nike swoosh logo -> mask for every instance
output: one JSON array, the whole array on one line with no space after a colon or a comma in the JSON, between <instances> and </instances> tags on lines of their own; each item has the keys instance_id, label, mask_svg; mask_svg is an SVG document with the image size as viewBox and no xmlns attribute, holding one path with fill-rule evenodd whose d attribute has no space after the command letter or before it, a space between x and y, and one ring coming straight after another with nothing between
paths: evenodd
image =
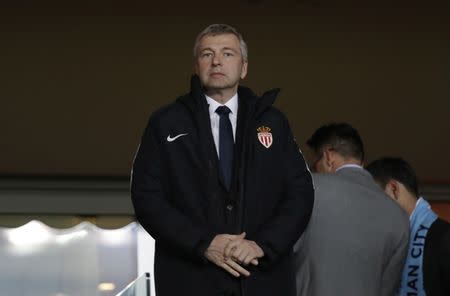
<instances>
[{"instance_id":1,"label":"nike swoosh logo","mask_svg":"<svg viewBox=\"0 0 450 296\"><path fill-rule=\"evenodd\" d=\"M183 133L185 134L180 134L176 136L172 137L169 135L167 136L167 140L168 142L172 142L176 140L177 138L188 135L188 133Z\"/></svg>"}]
</instances>

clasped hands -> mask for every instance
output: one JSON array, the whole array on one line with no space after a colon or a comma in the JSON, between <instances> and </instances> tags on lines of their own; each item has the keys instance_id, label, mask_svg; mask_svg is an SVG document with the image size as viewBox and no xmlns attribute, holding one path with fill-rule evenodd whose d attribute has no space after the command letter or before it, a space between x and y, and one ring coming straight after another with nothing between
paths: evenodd
<instances>
[{"instance_id":1,"label":"clasped hands","mask_svg":"<svg viewBox=\"0 0 450 296\"><path fill-rule=\"evenodd\" d=\"M264 256L263 250L253 241L245 239L246 233L244 232L238 235L222 234L216 235L205 252L205 256L208 260L227 271L233 276L238 277L241 275L250 276L250 272L242 266L253 265L258 265L258 259Z\"/></svg>"}]
</instances>

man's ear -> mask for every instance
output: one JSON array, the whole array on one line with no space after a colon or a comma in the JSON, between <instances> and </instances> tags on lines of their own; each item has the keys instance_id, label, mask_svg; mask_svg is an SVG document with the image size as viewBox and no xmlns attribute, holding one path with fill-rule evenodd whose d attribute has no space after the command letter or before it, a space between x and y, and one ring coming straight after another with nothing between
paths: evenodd
<instances>
[{"instance_id":1,"label":"man's ear","mask_svg":"<svg viewBox=\"0 0 450 296\"><path fill-rule=\"evenodd\" d=\"M323 157L325 158L327 166L331 169L333 166L335 161L335 157L334 152L331 148L326 148L324 149L323 150Z\"/></svg>"},{"instance_id":2,"label":"man's ear","mask_svg":"<svg viewBox=\"0 0 450 296\"><path fill-rule=\"evenodd\" d=\"M240 78L243 79L246 77L248 69L248 62L246 61L244 61L242 66Z\"/></svg>"},{"instance_id":3,"label":"man's ear","mask_svg":"<svg viewBox=\"0 0 450 296\"><path fill-rule=\"evenodd\" d=\"M399 197L399 185L398 181L394 180L395 179L390 179L386 185L386 193L391 196L394 200L398 201Z\"/></svg>"},{"instance_id":4,"label":"man's ear","mask_svg":"<svg viewBox=\"0 0 450 296\"><path fill-rule=\"evenodd\" d=\"M324 148L322 154L323 152L323 156L325 159L325 163L327 167L326 169L327 169L329 173L333 173L334 171L333 169L335 165L336 160L335 153L331 148Z\"/></svg>"}]
</instances>

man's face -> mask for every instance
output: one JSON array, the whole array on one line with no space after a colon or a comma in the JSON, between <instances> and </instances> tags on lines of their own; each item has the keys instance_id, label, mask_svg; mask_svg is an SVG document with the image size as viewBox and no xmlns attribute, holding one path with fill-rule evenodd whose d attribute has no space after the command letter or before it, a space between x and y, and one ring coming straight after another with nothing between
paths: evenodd
<instances>
[{"instance_id":1,"label":"man's face","mask_svg":"<svg viewBox=\"0 0 450 296\"><path fill-rule=\"evenodd\" d=\"M239 80L245 78L247 71L247 62L243 61L238 38L233 34L222 34L213 36L204 36L199 43L195 67L204 88L208 91L228 91L235 93L239 84Z\"/></svg>"}]
</instances>

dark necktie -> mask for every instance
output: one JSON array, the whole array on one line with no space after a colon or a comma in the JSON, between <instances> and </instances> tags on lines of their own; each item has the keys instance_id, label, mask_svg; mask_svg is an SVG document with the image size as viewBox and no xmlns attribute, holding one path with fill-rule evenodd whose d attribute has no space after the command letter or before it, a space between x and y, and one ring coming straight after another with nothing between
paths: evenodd
<instances>
[{"instance_id":1,"label":"dark necktie","mask_svg":"<svg viewBox=\"0 0 450 296\"><path fill-rule=\"evenodd\" d=\"M219 106L215 112L220 115L219 132L219 157L220 167L222 175L226 187L229 191L231 184L232 173L233 157L233 153L234 143L232 126L229 118L229 114L231 111L228 107L224 106Z\"/></svg>"}]
</instances>

